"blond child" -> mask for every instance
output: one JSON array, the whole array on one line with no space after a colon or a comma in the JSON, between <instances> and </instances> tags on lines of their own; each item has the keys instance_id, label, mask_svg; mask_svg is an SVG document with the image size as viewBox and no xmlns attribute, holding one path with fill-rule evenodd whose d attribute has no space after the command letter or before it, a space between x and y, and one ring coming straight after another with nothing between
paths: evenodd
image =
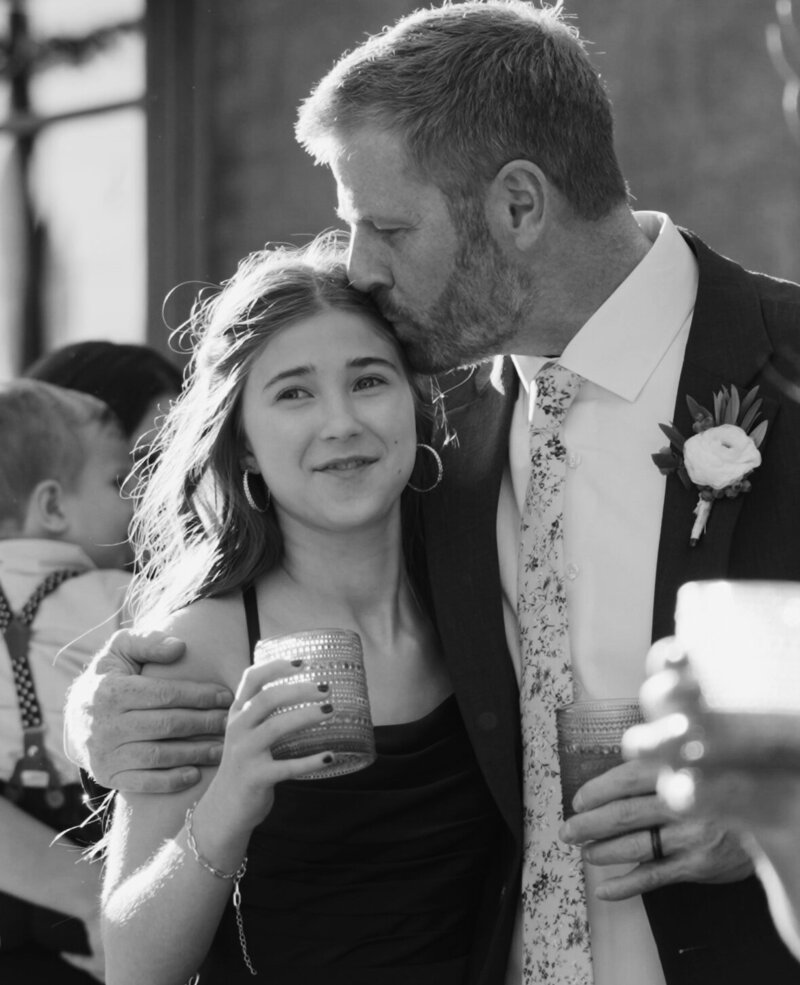
<instances>
[{"instance_id":1,"label":"blond child","mask_svg":"<svg viewBox=\"0 0 800 985\"><path fill-rule=\"evenodd\" d=\"M104 980L98 928L99 866L81 860L77 848L86 842L81 832L71 832L53 845L54 832L80 824L89 814L82 797L78 769L65 757L62 746L63 704L67 687L122 619L122 602L130 576L123 570L130 559L128 535L132 504L119 493L130 466L128 442L110 408L91 396L29 379L0 386L0 966L3 983L51 977L58 982Z\"/></svg>"}]
</instances>

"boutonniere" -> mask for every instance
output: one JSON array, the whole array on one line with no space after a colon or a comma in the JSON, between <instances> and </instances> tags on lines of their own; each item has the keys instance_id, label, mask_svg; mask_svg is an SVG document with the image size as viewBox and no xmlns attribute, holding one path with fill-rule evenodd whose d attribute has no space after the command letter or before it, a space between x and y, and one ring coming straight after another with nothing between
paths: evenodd
<instances>
[{"instance_id":1,"label":"boutonniere","mask_svg":"<svg viewBox=\"0 0 800 985\"><path fill-rule=\"evenodd\" d=\"M754 387L742 399L734 385L713 394L713 413L687 395L687 404L693 420L691 437L685 438L673 425L659 424L671 444L651 457L664 476L675 472L687 488L694 487L698 493L698 502L694 512L696 517L690 536L690 545L695 546L705 529L714 500L725 497L730 498L749 491L750 485L747 476L762 463L759 448L766 434L768 421L757 422L762 401L758 397L758 387Z\"/></svg>"}]
</instances>

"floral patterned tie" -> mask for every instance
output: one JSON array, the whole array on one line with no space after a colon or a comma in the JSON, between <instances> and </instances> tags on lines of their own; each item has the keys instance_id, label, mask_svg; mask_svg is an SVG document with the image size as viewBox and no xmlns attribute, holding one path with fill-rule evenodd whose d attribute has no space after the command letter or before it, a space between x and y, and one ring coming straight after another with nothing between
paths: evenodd
<instances>
[{"instance_id":1,"label":"floral patterned tie","mask_svg":"<svg viewBox=\"0 0 800 985\"><path fill-rule=\"evenodd\" d=\"M560 434L563 420L583 378L556 363L547 364L536 377L537 403L530 429L531 469L521 524L518 587L518 612L522 665L521 682L525 833L522 887L523 917L523 985L592 985L593 979L581 851L558 840L557 832L563 822L555 711L574 700L563 570L563 492L565 472L565 450Z\"/></svg>"}]
</instances>

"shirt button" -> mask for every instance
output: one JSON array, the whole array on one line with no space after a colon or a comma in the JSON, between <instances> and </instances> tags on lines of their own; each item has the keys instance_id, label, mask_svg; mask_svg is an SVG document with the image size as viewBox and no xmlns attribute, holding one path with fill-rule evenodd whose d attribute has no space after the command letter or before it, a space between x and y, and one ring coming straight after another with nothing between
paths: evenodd
<instances>
[{"instance_id":1,"label":"shirt button","mask_svg":"<svg viewBox=\"0 0 800 985\"><path fill-rule=\"evenodd\" d=\"M578 467L581 462L581 457L579 453L575 452L569 452L567 456L567 464L569 468L574 469Z\"/></svg>"},{"instance_id":2,"label":"shirt button","mask_svg":"<svg viewBox=\"0 0 800 985\"><path fill-rule=\"evenodd\" d=\"M482 712L477 719L477 724L480 730L487 732L494 730L497 725L497 716L491 712Z\"/></svg>"},{"instance_id":3,"label":"shirt button","mask_svg":"<svg viewBox=\"0 0 800 985\"><path fill-rule=\"evenodd\" d=\"M579 568L575 563L571 563L566 566L565 571L566 575L569 580L575 580L579 573Z\"/></svg>"}]
</instances>

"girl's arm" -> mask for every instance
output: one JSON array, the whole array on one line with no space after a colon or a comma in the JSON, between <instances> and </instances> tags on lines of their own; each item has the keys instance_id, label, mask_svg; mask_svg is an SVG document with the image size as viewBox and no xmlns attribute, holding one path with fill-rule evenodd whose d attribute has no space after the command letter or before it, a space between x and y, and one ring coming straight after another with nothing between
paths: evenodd
<instances>
[{"instance_id":1,"label":"girl's arm","mask_svg":"<svg viewBox=\"0 0 800 985\"><path fill-rule=\"evenodd\" d=\"M108 850L103 896L103 935L106 953L106 980L109 985L128 982L185 983L199 966L214 935L231 889L231 883L211 876L193 858L187 847L183 817L200 788L172 795L117 795ZM199 847L201 838L198 822L194 823Z\"/></svg>"},{"instance_id":2,"label":"girl's arm","mask_svg":"<svg viewBox=\"0 0 800 985\"><path fill-rule=\"evenodd\" d=\"M174 794L133 794L118 797L109 846L103 897L103 925L108 985L146 982L150 985L181 985L195 973L209 948L234 883L211 873L195 856L189 845L185 823L186 810L197 800L192 827L198 853L209 866L231 875L243 861L252 829L271 811L275 783L321 768L325 754L294 760L273 761L269 749L278 738L325 718L325 700L312 682L297 678L297 671L287 663L250 667L243 672L230 713L221 764L215 769L205 769L199 786ZM231 621L224 601L198 603L176 618L168 631L187 641L187 660L158 671L205 680L215 672L219 682L230 686L231 667L219 671L239 633L240 609ZM277 713L281 707L304 704L303 708ZM285 678L289 680L265 690L263 686Z\"/></svg>"}]
</instances>

